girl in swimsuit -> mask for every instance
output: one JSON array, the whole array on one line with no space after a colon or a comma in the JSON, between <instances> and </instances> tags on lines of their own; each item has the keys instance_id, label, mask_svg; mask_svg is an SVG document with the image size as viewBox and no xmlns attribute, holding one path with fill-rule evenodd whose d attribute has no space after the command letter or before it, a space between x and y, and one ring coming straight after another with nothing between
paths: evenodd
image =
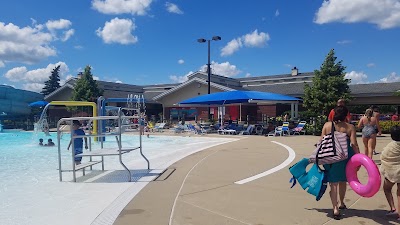
<instances>
[{"instance_id":1,"label":"girl in swimsuit","mask_svg":"<svg viewBox=\"0 0 400 225\"><path fill-rule=\"evenodd\" d=\"M365 149L365 155L366 155L372 159L373 151L376 144L376 134L375 127L380 125L377 123L377 119L373 116L373 110L371 109L367 109L364 116L361 118L358 124L358 126L359 130L362 126L363 127L362 132L362 137Z\"/></svg>"}]
</instances>

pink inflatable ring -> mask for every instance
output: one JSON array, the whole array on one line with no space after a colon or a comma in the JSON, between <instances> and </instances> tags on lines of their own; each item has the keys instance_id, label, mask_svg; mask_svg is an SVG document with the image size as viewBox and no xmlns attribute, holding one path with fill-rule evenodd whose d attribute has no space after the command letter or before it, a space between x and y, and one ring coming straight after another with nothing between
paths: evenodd
<instances>
[{"instance_id":1,"label":"pink inflatable ring","mask_svg":"<svg viewBox=\"0 0 400 225\"><path fill-rule=\"evenodd\" d=\"M379 170L375 163L367 156L363 154L356 154L351 157L347 164L346 169L346 174L347 180L351 188L359 195L363 197L371 197L375 195L379 191L381 183L381 178ZM367 171L368 175L368 181L366 185L361 184L357 176L357 171L359 166L364 166Z\"/></svg>"}]
</instances>

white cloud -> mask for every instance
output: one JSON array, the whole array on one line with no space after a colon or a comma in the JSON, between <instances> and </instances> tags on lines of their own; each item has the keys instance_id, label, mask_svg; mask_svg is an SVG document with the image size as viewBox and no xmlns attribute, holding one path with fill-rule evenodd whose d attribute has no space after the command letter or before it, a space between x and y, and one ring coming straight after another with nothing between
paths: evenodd
<instances>
[{"instance_id":1,"label":"white cloud","mask_svg":"<svg viewBox=\"0 0 400 225\"><path fill-rule=\"evenodd\" d=\"M68 29L72 24L69 20L63 19L59 19L61 20L51 20L47 21L45 25L46 25L47 29L50 31L66 29Z\"/></svg>"},{"instance_id":2,"label":"white cloud","mask_svg":"<svg viewBox=\"0 0 400 225\"><path fill-rule=\"evenodd\" d=\"M261 47L265 46L270 39L270 37L268 33L260 32L259 34L257 29L251 33L243 35L242 37L236 38L230 41L226 46L222 48L221 52L221 56L227 56L231 55L235 52L237 51L244 46L247 47Z\"/></svg>"},{"instance_id":3,"label":"white cloud","mask_svg":"<svg viewBox=\"0 0 400 225\"><path fill-rule=\"evenodd\" d=\"M375 63L369 63L368 62L367 67L372 68L370 67L375 67L376 66Z\"/></svg>"},{"instance_id":4,"label":"white cloud","mask_svg":"<svg viewBox=\"0 0 400 225\"><path fill-rule=\"evenodd\" d=\"M114 82L116 83L124 83L122 81L118 80L116 81Z\"/></svg>"},{"instance_id":5,"label":"white cloud","mask_svg":"<svg viewBox=\"0 0 400 225\"><path fill-rule=\"evenodd\" d=\"M352 43L352 41L350 40L339 40L341 41L337 41L337 44L343 45Z\"/></svg>"},{"instance_id":6,"label":"white cloud","mask_svg":"<svg viewBox=\"0 0 400 225\"><path fill-rule=\"evenodd\" d=\"M5 67L5 65L3 61L0 61L0 68Z\"/></svg>"},{"instance_id":7,"label":"white cloud","mask_svg":"<svg viewBox=\"0 0 400 225\"><path fill-rule=\"evenodd\" d=\"M246 73L245 77L251 77L251 74L250 73Z\"/></svg>"},{"instance_id":8,"label":"white cloud","mask_svg":"<svg viewBox=\"0 0 400 225\"><path fill-rule=\"evenodd\" d=\"M44 24L37 24L37 21L31 18L32 26L20 27L11 23L7 24L0 22L0 61L4 64L8 62L18 62L22 63L33 64L49 57L54 56L57 54L55 47L50 44L57 40L67 41L74 33L74 29L69 29L72 24L69 20L64 19L54 20L50 20ZM57 31L61 32L62 34L61 38L58 38Z\"/></svg>"},{"instance_id":9,"label":"white cloud","mask_svg":"<svg viewBox=\"0 0 400 225\"><path fill-rule=\"evenodd\" d=\"M352 0L351 2L347 0L333 0L327 1L325 0L315 15L314 22L318 24L322 24L334 22L352 23L365 22L376 24L381 29L388 29L400 26L400 2L397 0Z\"/></svg>"},{"instance_id":10,"label":"white cloud","mask_svg":"<svg viewBox=\"0 0 400 225\"><path fill-rule=\"evenodd\" d=\"M36 92L41 92L44 86L44 83L26 83L22 85L22 88L25 90Z\"/></svg>"},{"instance_id":11,"label":"white cloud","mask_svg":"<svg viewBox=\"0 0 400 225\"><path fill-rule=\"evenodd\" d=\"M212 73L215 74L228 77L232 77L237 75L242 72L241 71L237 69L238 68L234 65L231 65L229 62L219 63L212 61L211 64ZM207 71L207 65L203 65L200 70L203 71Z\"/></svg>"},{"instance_id":12,"label":"white cloud","mask_svg":"<svg viewBox=\"0 0 400 225\"><path fill-rule=\"evenodd\" d=\"M49 33L43 32L41 27L39 26L33 28L28 26L21 28L11 23L7 24L0 22L0 61L7 62L21 62L30 64L38 62L43 59L52 56L56 56L56 51L54 47L50 46L50 44L53 40L53 36Z\"/></svg>"},{"instance_id":13,"label":"white cloud","mask_svg":"<svg viewBox=\"0 0 400 225\"><path fill-rule=\"evenodd\" d=\"M184 64L184 60L183 59L179 59L178 62L178 64Z\"/></svg>"},{"instance_id":14,"label":"white cloud","mask_svg":"<svg viewBox=\"0 0 400 225\"><path fill-rule=\"evenodd\" d=\"M365 73L361 72L352 71L348 73L346 73L345 78L351 80L351 84L357 84L368 83L368 77Z\"/></svg>"},{"instance_id":15,"label":"white cloud","mask_svg":"<svg viewBox=\"0 0 400 225\"><path fill-rule=\"evenodd\" d=\"M285 67L293 68L294 67L290 64L284 64Z\"/></svg>"},{"instance_id":16,"label":"white cloud","mask_svg":"<svg viewBox=\"0 0 400 225\"><path fill-rule=\"evenodd\" d=\"M258 33L258 31L257 29L252 33L244 35L243 39L244 41L245 46L250 47L261 47L265 46L270 39L269 34L262 32Z\"/></svg>"},{"instance_id":17,"label":"white cloud","mask_svg":"<svg viewBox=\"0 0 400 225\"><path fill-rule=\"evenodd\" d=\"M395 82L400 82L400 76L398 75L394 72L393 72L386 77L379 80L378 82L388 83Z\"/></svg>"},{"instance_id":18,"label":"white cloud","mask_svg":"<svg viewBox=\"0 0 400 225\"><path fill-rule=\"evenodd\" d=\"M165 5L168 12L178 14L183 14L183 11L180 9L179 8L177 5L169 2L165 2L167 3Z\"/></svg>"},{"instance_id":19,"label":"white cloud","mask_svg":"<svg viewBox=\"0 0 400 225\"><path fill-rule=\"evenodd\" d=\"M74 29L70 29L68 30L63 32L64 36L60 39L64 42L67 41L74 33L75 32Z\"/></svg>"},{"instance_id":20,"label":"white cloud","mask_svg":"<svg viewBox=\"0 0 400 225\"><path fill-rule=\"evenodd\" d=\"M74 46L75 49L79 49L77 50L83 49L83 46L79 45Z\"/></svg>"},{"instance_id":21,"label":"white cloud","mask_svg":"<svg viewBox=\"0 0 400 225\"><path fill-rule=\"evenodd\" d=\"M275 15L276 17L280 15L280 13L278 9L277 9L275 13Z\"/></svg>"},{"instance_id":22,"label":"white cloud","mask_svg":"<svg viewBox=\"0 0 400 225\"><path fill-rule=\"evenodd\" d=\"M117 17L106 23L105 24L103 28L98 28L96 32L97 35L102 38L105 43L109 44L113 43L126 44L133 44L137 42L138 40L137 36L132 35L131 31L134 31L136 27L133 21L129 19L120 19Z\"/></svg>"},{"instance_id":23,"label":"white cloud","mask_svg":"<svg viewBox=\"0 0 400 225\"><path fill-rule=\"evenodd\" d=\"M178 83L182 83L188 80L188 76L194 72L192 71L191 71L185 75L182 76L172 75L168 77L174 82Z\"/></svg>"},{"instance_id":24,"label":"white cloud","mask_svg":"<svg viewBox=\"0 0 400 225\"><path fill-rule=\"evenodd\" d=\"M48 80L49 76L51 75L51 71L58 65L60 65L60 69L59 73L60 77L61 78L66 76L69 70L68 66L63 62L59 62L55 64L50 64L45 68L41 68L33 70L28 70L25 66L21 67L16 67L9 70L4 74L4 77L13 82L18 82L39 83L43 83Z\"/></svg>"},{"instance_id":25,"label":"white cloud","mask_svg":"<svg viewBox=\"0 0 400 225\"><path fill-rule=\"evenodd\" d=\"M150 6L152 2L152 0L92 0L92 8L102 13L107 14L121 14L126 13L134 15L146 15L148 10L150 9Z\"/></svg>"},{"instance_id":26,"label":"white cloud","mask_svg":"<svg viewBox=\"0 0 400 225\"><path fill-rule=\"evenodd\" d=\"M240 38L236 38L238 39L234 39L229 42L228 43L226 46L222 48L221 52L221 56L227 56L231 55L235 52L239 50L242 46L242 43Z\"/></svg>"}]
</instances>

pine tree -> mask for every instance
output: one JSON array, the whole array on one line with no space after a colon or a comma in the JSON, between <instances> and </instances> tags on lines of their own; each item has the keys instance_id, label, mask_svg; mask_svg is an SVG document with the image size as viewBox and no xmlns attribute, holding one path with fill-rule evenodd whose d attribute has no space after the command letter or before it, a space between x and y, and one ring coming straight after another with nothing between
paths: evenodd
<instances>
[{"instance_id":1,"label":"pine tree","mask_svg":"<svg viewBox=\"0 0 400 225\"><path fill-rule=\"evenodd\" d=\"M57 89L60 88L60 82L59 84L60 79L59 74L60 69L60 65L57 65L52 71L48 81L45 81L45 85L42 90L41 93L42 94L45 96L48 95Z\"/></svg>"},{"instance_id":2,"label":"pine tree","mask_svg":"<svg viewBox=\"0 0 400 225\"><path fill-rule=\"evenodd\" d=\"M96 101L97 98L103 94L103 90L99 89L97 82L93 79L93 75L91 73L91 68L88 64L88 66L86 66L84 72L81 77L82 78L78 79L75 85L72 98L73 101Z\"/></svg>"},{"instance_id":3,"label":"pine tree","mask_svg":"<svg viewBox=\"0 0 400 225\"><path fill-rule=\"evenodd\" d=\"M336 63L335 64L336 59L334 49L331 49L320 68L320 70L314 70L314 76L312 80L312 86L306 84L304 91L303 105L307 110L311 114L315 116L320 115L327 115L331 109L335 107L338 99L342 98L348 101L350 98L350 90L348 85L350 80L345 78L345 69L347 68L342 65L342 60Z\"/></svg>"}]
</instances>

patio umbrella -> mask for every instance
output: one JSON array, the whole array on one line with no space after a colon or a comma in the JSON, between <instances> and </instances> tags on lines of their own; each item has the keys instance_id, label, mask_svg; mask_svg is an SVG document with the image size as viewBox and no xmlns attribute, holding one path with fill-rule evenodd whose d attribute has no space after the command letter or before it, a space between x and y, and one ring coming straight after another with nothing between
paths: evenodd
<instances>
[{"instance_id":1,"label":"patio umbrella","mask_svg":"<svg viewBox=\"0 0 400 225\"><path fill-rule=\"evenodd\" d=\"M183 105L221 105L242 103L273 102L292 102L301 101L301 99L285 95L267 92L249 91L228 91L226 92L220 92L199 96L182 101L178 104Z\"/></svg>"},{"instance_id":2,"label":"patio umbrella","mask_svg":"<svg viewBox=\"0 0 400 225\"><path fill-rule=\"evenodd\" d=\"M297 102L302 100L300 99L285 95L274 93L267 92L249 91L228 91L226 92L220 92L199 96L185 100L180 102L179 105L191 105L193 106L198 105L219 106L223 106L229 104L253 103L267 104L280 103L292 103ZM241 110L240 106L240 119L241 117ZM292 113L293 116L293 110Z\"/></svg>"},{"instance_id":3,"label":"patio umbrella","mask_svg":"<svg viewBox=\"0 0 400 225\"><path fill-rule=\"evenodd\" d=\"M49 103L45 101L35 101L37 102L33 102L28 105L31 107L42 107L47 105Z\"/></svg>"}]
</instances>

